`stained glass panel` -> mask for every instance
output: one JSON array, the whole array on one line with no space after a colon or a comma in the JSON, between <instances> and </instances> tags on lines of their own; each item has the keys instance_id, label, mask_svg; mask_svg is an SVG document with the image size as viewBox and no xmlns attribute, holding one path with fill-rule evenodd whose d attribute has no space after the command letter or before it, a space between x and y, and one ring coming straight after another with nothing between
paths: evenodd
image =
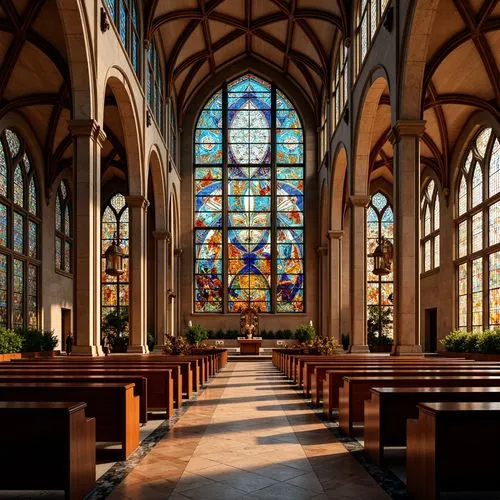
<instances>
[{"instance_id":1,"label":"stained glass panel","mask_svg":"<svg viewBox=\"0 0 500 500\"><path fill-rule=\"evenodd\" d=\"M431 230L431 222L430 209L428 205L426 204L424 211L424 236L426 236L430 234Z\"/></svg>"},{"instance_id":2,"label":"stained glass panel","mask_svg":"<svg viewBox=\"0 0 500 500\"><path fill-rule=\"evenodd\" d=\"M8 243L8 208L4 204L0 203L0 245L6 247L7 247Z\"/></svg>"},{"instance_id":3,"label":"stained glass panel","mask_svg":"<svg viewBox=\"0 0 500 500\"><path fill-rule=\"evenodd\" d=\"M474 207L481 203L483 198L482 170L479 164L477 164L473 174L472 183L472 207Z\"/></svg>"},{"instance_id":4,"label":"stained glass panel","mask_svg":"<svg viewBox=\"0 0 500 500\"><path fill-rule=\"evenodd\" d=\"M483 278L482 271L482 258L472 261L472 330L481 330L482 328L483 317L482 296L482 282Z\"/></svg>"},{"instance_id":5,"label":"stained glass panel","mask_svg":"<svg viewBox=\"0 0 500 500\"><path fill-rule=\"evenodd\" d=\"M458 215L463 215L467 210L467 186L466 181L464 176L462 176L460 181L458 197Z\"/></svg>"},{"instance_id":6,"label":"stained glass panel","mask_svg":"<svg viewBox=\"0 0 500 500\"><path fill-rule=\"evenodd\" d=\"M431 268L431 240L427 240L424 244L424 272L429 271Z\"/></svg>"},{"instance_id":7,"label":"stained glass panel","mask_svg":"<svg viewBox=\"0 0 500 500\"><path fill-rule=\"evenodd\" d=\"M500 142L496 138L492 150L491 157L489 167L489 195L492 196L496 194L500 191Z\"/></svg>"},{"instance_id":8,"label":"stained glass panel","mask_svg":"<svg viewBox=\"0 0 500 500\"><path fill-rule=\"evenodd\" d=\"M24 217L20 214L14 211L13 232L13 250L19 253L24 253Z\"/></svg>"},{"instance_id":9,"label":"stained glass panel","mask_svg":"<svg viewBox=\"0 0 500 500\"><path fill-rule=\"evenodd\" d=\"M29 211L31 214L36 216L38 212L38 200L36 184L34 177L32 177L29 184L29 190L28 197L29 195L28 205Z\"/></svg>"},{"instance_id":10,"label":"stained glass panel","mask_svg":"<svg viewBox=\"0 0 500 500\"><path fill-rule=\"evenodd\" d=\"M9 129L5 129L5 134L11 155L11 157L15 157L19 153L20 147L21 146L19 138L16 133Z\"/></svg>"},{"instance_id":11,"label":"stained glass panel","mask_svg":"<svg viewBox=\"0 0 500 500\"><path fill-rule=\"evenodd\" d=\"M434 207L434 225L433 230L435 231L439 229L440 227L440 205L439 196L436 196Z\"/></svg>"},{"instance_id":12,"label":"stained glass panel","mask_svg":"<svg viewBox=\"0 0 500 500\"><path fill-rule=\"evenodd\" d=\"M489 244L493 245L500 242L500 202L497 202L490 206L489 213Z\"/></svg>"},{"instance_id":13,"label":"stained glass panel","mask_svg":"<svg viewBox=\"0 0 500 500\"><path fill-rule=\"evenodd\" d=\"M434 267L439 267L440 265L440 235L438 234L434 239Z\"/></svg>"},{"instance_id":14,"label":"stained glass panel","mask_svg":"<svg viewBox=\"0 0 500 500\"><path fill-rule=\"evenodd\" d=\"M56 237L55 244L55 254L56 268L60 270L63 266L63 241L60 237Z\"/></svg>"},{"instance_id":15,"label":"stained glass panel","mask_svg":"<svg viewBox=\"0 0 500 500\"><path fill-rule=\"evenodd\" d=\"M38 258L38 223L31 221L29 221L28 226L28 256L35 259Z\"/></svg>"},{"instance_id":16,"label":"stained glass panel","mask_svg":"<svg viewBox=\"0 0 500 500\"><path fill-rule=\"evenodd\" d=\"M28 324L30 328L37 328L38 324L38 270L37 266L29 265L28 270Z\"/></svg>"},{"instance_id":17,"label":"stained glass panel","mask_svg":"<svg viewBox=\"0 0 500 500\"><path fill-rule=\"evenodd\" d=\"M459 298L458 311L458 324L459 328L463 329L467 329L467 263L459 265L458 272L458 294Z\"/></svg>"},{"instance_id":18,"label":"stained glass panel","mask_svg":"<svg viewBox=\"0 0 500 500\"><path fill-rule=\"evenodd\" d=\"M500 325L500 252L495 252L489 256L489 308L489 321L490 327L492 327Z\"/></svg>"},{"instance_id":19,"label":"stained glass panel","mask_svg":"<svg viewBox=\"0 0 500 500\"><path fill-rule=\"evenodd\" d=\"M458 254L459 258L464 256L467 255L467 221L464 221L458 225Z\"/></svg>"},{"instance_id":20,"label":"stained glass panel","mask_svg":"<svg viewBox=\"0 0 500 500\"><path fill-rule=\"evenodd\" d=\"M20 165L18 164L15 168L14 173L13 184L13 188L14 202L21 207L24 207L24 184L23 173Z\"/></svg>"},{"instance_id":21,"label":"stained glass panel","mask_svg":"<svg viewBox=\"0 0 500 500\"><path fill-rule=\"evenodd\" d=\"M472 251L473 253L482 249L483 243L482 244L483 236L483 212L479 212L472 217Z\"/></svg>"},{"instance_id":22,"label":"stained glass panel","mask_svg":"<svg viewBox=\"0 0 500 500\"><path fill-rule=\"evenodd\" d=\"M5 154L7 153L4 150L3 144L0 140L0 195L7 197L7 167Z\"/></svg>"},{"instance_id":23,"label":"stained glass panel","mask_svg":"<svg viewBox=\"0 0 500 500\"><path fill-rule=\"evenodd\" d=\"M13 328L22 328L24 324L24 265L22 261L14 258L13 263L13 272L12 276L13 280L13 293L12 302Z\"/></svg>"},{"instance_id":24,"label":"stained glass panel","mask_svg":"<svg viewBox=\"0 0 500 500\"><path fill-rule=\"evenodd\" d=\"M485 155L486 150L492 130L493 129L490 128L483 130L479 135L476 142L476 147L478 154L482 157L486 156Z\"/></svg>"},{"instance_id":25,"label":"stained glass panel","mask_svg":"<svg viewBox=\"0 0 500 500\"><path fill-rule=\"evenodd\" d=\"M8 285L9 287L8 278L8 258L5 254L0 254L0 326L6 327L8 323Z\"/></svg>"}]
</instances>

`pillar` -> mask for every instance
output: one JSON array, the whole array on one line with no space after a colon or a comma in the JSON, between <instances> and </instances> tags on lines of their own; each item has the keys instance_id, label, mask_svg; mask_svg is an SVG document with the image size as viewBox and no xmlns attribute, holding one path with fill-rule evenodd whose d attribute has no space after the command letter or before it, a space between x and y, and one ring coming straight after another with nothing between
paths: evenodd
<instances>
[{"instance_id":1,"label":"pillar","mask_svg":"<svg viewBox=\"0 0 500 500\"><path fill-rule=\"evenodd\" d=\"M422 352L420 341L420 206L420 138L424 133L425 121L415 120L399 120L391 131L391 141L394 147L394 170L395 244L394 275L394 325L395 337L392 355L417 354Z\"/></svg>"},{"instance_id":2,"label":"pillar","mask_svg":"<svg viewBox=\"0 0 500 500\"><path fill-rule=\"evenodd\" d=\"M135 353L147 353L147 328L146 324L147 306L147 285L146 278L147 268L146 249L147 208L149 203L145 197L141 195L131 195L126 197L126 202L129 209L130 226L130 239L129 269L130 279L129 304L129 341L128 352Z\"/></svg>"},{"instance_id":3,"label":"pillar","mask_svg":"<svg viewBox=\"0 0 500 500\"><path fill-rule=\"evenodd\" d=\"M168 233L165 231L156 231L152 233L155 241L155 255L156 265L155 288L155 343L154 352L160 353L163 352L164 342L164 337L168 330L167 319L167 265L168 239Z\"/></svg>"},{"instance_id":4,"label":"pillar","mask_svg":"<svg viewBox=\"0 0 500 500\"><path fill-rule=\"evenodd\" d=\"M102 354L100 343L101 312L100 307L101 281L101 203L100 193L101 187L101 149L106 136L103 130L95 120L74 120L69 122L69 129L73 138L74 206L74 277L73 281L74 291L74 304L73 327L75 342L73 349L73 355L97 356Z\"/></svg>"},{"instance_id":5,"label":"pillar","mask_svg":"<svg viewBox=\"0 0 500 500\"><path fill-rule=\"evenodd\" d=\"M323 337L329 336L327 319L328 313L327 301L328 293L328 280L324 279L328 274L328 247L324 246L317 247L318 261L318 266L319 300L318 329L318 333Z\"/></svg>"},{"instance_id":6,"label":"pillar","mask_svg":"<svg viewBox=\"0 0 500 500\"><path fill-rule=\"evenodd\" d=\"M328 319L328 336L335 339L341 346L341 318L342 296L342 245L343 231L336 230L328 231L329 245L329 291L329 301L328 308L329 312Z\"/></svg>"},{"instance_id":7,"label":"pillar","mask_svg":"<svg viewBox=\"0 0 500 500\"><path fill-rule=\"evenodd\" d=\"M350 195L351 211L351 243L350 247L351 257L350 282L351 304L351 343L350 352L357 353L368 353L366 315L366 209L370 202L370 196L362 195Z\"/></svg>"}]
</instances>

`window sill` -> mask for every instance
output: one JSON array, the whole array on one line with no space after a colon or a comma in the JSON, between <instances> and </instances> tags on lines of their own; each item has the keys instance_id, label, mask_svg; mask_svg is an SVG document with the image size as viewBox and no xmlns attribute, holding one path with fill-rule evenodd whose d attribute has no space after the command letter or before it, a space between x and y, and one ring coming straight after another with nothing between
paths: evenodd
<instances>
[{"instance_id":1,"label":"window sill","mask_svg":"<svg viewBox=\"0 0 500 500\"><path fill-rule=\"evenodd\" d=\"M424 278L431 276L440 272L440 266L438 266L432 269L421 273L420 276L421 279Z\"/></svg>"},{"instance_id":2,"label":"window sill","mask_svg":"<svg viewBox=\"0 0 500 500\"><path fill-rule=\"evenodd\" d=\"M55 273L70 279L73 279L73 274L62 270L57 268L55 268Z\"/></svg>"}]
</instances>

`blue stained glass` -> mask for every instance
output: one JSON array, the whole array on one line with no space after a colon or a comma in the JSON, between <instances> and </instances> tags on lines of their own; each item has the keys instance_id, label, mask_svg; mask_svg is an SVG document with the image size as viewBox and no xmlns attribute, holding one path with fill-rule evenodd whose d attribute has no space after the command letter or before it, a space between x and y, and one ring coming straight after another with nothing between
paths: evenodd
<instances>
[{"instance_id":1,"label":"blue stained glass","mask_svg":"<svg viewBox=\"0 0 500 500\"><path fill-rule=\"evenodd\" d=\"M8 243L8 234L7 230L8 226L8 209L5 205L0 203L0 245L6 247L7 247Z\"/></svg>"},{"instance_id":2,"label":"blue stained glass","mask_svg":"<svg viewBox=\"0 0 500 500\"><path fill-rule=\"evenodd\" d=\"M38 224L32 221L29 221L28 232L28 253L29 257L34 258L38 258Z\"/></svg>"},{"instance_id":3,"label":"blue stained glass","mask_svg":"<svg viewBox=\"0 0 500 500\"><path fill-rule=\"evenodd\" d=\"M2 142L0 142L0 195L7 197L7 171L5 153Z\"/></svg>"},{"instance_id":4,"label":"blue stained glass","mask_svg":"<svg viewBox=\"0 0 500 500\"><path fill-rule=\"evenodd\" d=\"M20 253L24 253L24 217L20 214L14 211L13 235L13 245L14 251Z\"/></svg>"},{"instance_id":5,"label":"blue stained glass","mask_svg":"<svg viewBox=\"0 0 500 500\"><path fill-rule=\"evenodd\" d=\"M59 196L56 196L56 230L62 232L63 228L62 221L62 214L61 205L60 201Z\"/></svg>"},{"instance_id":6,"label":"blue stained glass","mask_svg":"<svg viewBox=\"0 0 500 500\"><path fill-rule=\"evenodd\" d=\"M380 211L387 205L387 198L381 193L379 192L372 196L371 204Z\"/></svg>"},{"instance_id":7,"label":"blue stained glass","mask_svg":"<svg viewBox=\"0 0 500 500\"><path fill-rule=\"evenodd\" d=\"M195 226L208 229L195 229L195 260L194 312L222 312L224 308L223 299L225 286L227 291L227 312L238 312L251 305L261 312L273 312L272 295L273 272L277 272L276 312L300 312L304 310L303 275L303 194L304 190L303 147L304 138L299 117L290 101L278 91L276 100L277 114L275 140L271 140L274 125L272 121L273 95L270 84L252 75L246 75L228 84L226 98L219 90L208 102L200 114L194 139L195 163L222 164L222 138L227 137L227 175L222 177L223 169L197 166L195 170ZM221 227L222 214L227 211L227 239L223 242L221 229L214 230L207 227ZM273 221L280 228L276 230L277 248L272 248ZM272 147L276 147L276 160L280 165L271 167ZM227 99L227 120L222 120L223 98ZM221 181L228 179L223 197ZM275 168L278 184L272 184ZM276 259L274 268L271 257Z\"/></svg>"},{"instance_id":8,"label":"blue stained glass","mask_svg":"<svg viewBox=\"0 0 500 500\"><path fill-rule=\"evenodd\" d=\"M112 20L113 19L115 18L115 3L114 5L115 0L106 0L106 3L109 9Z\"/></svg>"},{"instance_id":9,"label":"blue stained glass","mask_svg":"<svg viewBox=\"0 0 500 500\"><path fill-rule=\"evenodd\" d=\"M13 187L14 203L24 208L24 182L22 170L20 165L18 164L15 169L14 174L14 185Z\"/></svg>"},{"instance_id":10,"label":"blue stained glass","mask_svg":"<svg viewBox=\"0 0 500 500\"><path fill-rule=\"evenodd\" d=\"M124 45L126 45L127 41L128 24L127 21L127 13L125 4L125 0L121 0L119 6L119 28L120 36Z\"/></svg>"}]
</instances>

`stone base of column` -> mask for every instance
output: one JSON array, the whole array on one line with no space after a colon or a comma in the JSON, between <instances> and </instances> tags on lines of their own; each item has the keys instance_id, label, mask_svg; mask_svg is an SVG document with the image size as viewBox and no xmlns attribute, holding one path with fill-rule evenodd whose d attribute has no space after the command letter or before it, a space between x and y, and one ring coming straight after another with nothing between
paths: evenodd
<instances>
[{"instance_id":1,"label":"stone base of column","mask_svg":"<svg viewBox=\"0 0 500 500\"><path fill-rule=\"evenodd\" d=\"M369 353L369 346L367 345L351 345L349 351L351 353L357 353L355 354L362 353Z\"/></svg>"},{"instance_id":2,"label":"stone base of column","mask_svg":"<svg viewBox=\"0 0 500 500\"><path fill-rule=\"evenodd\" d=\"M418 345L395 344L392 349L391 356L416 355L423 355L422 346Z\"/></svg>"},{"instance_id":3,"label":"stone base of column","mask_svg":"<svg viewBox=\"0 0 500 500\"><path fill-rule=\"evenodd\" d=\"M127 353L141 354L145 354L149 353L149 348L145 345L129 345L127 349Z\"/></svg>"},{"instance_id":4,"label":"stone base of column","mask_svg":"<svg viewBox=\"0 0 500 500\"><path fill-rule=\"evenodd\" d=\"M71 356L88 356L90 357L103 356L103 352L101 346L91 345L74 345L72 348L72 352Z\"/></svg>"},{"instance_id":5,"label":"stone base of column","mask_svg":"<svg viewBox=\"0 0 500 500\"><path fill-rule=\"evenodd\" d=\"M164 352L164 345L155 345L153 350L152 353L157 354L163 354Z\"/></svg>"}]
</instances>

